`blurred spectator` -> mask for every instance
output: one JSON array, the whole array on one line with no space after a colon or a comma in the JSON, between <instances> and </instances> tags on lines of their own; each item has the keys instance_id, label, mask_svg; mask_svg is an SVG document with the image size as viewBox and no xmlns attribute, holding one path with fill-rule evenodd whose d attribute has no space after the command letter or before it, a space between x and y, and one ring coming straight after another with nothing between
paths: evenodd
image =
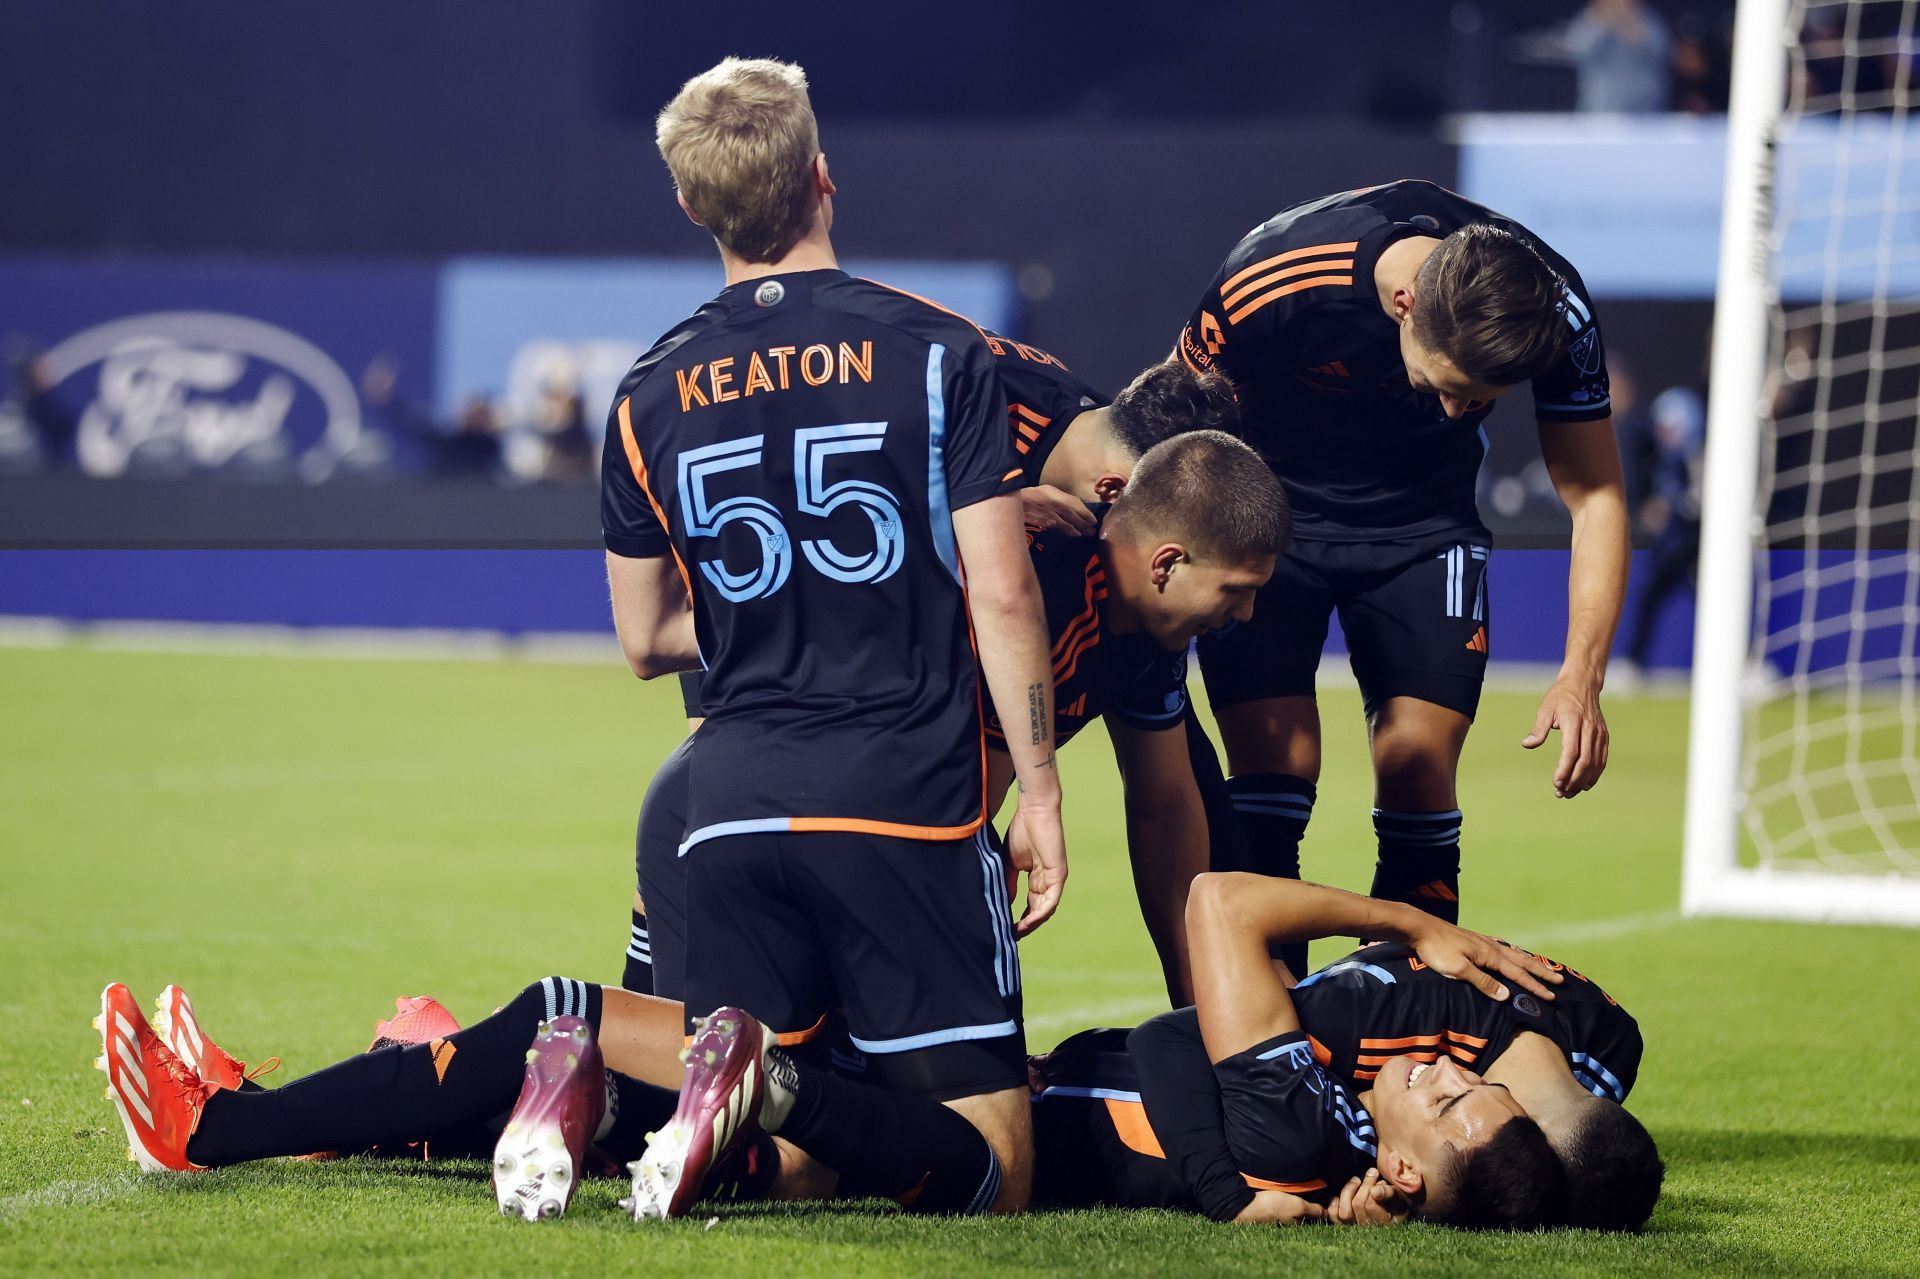
<instances>
[{"instance_id":1,"label":"blurred spectator","mask_svg":"<svg viewBox=\"0 0 1920 1279\"><path fill-rule=\"evenodd\" d=\"M533 425L546 446L540 478L550 482L582 482L593 478L597 451L592 436L587 428L581 395L576 385L569 380L550 378L543 386Z\"/></svg>"},{"instance_id":2,"label":"blurred spectator","mask_svg":"<svg viewBox=\"0 0 1920 1279\"><path fill-rule=\"evenodd\" d=\"M1640 596L1627 654L1634 668L1645 669L1660 614L1674 593L1693 583L1699 549L1700 527L1700 483L1705 431L1705 412L1702 397L1691 387L1672 387L1654 398L1648 412L1651 429L1647 437L1652 447L1651 485L1636 517L1640 531L1652 536L1652 567Z\"/></svg>"},{"instance_id":3,"label":"blurred spectator","mask_svg":"<svg viewBox=\"0 0 1920 1279\"><path fill-rule=\"evenodd\" d=\"M433 470L437 476L452 478L497 478L501 459L501 432L495 407L483 394L472 394L464 401L450 433L437 433L432 437L436 442Z\"/></svg>"},{"instance_id":4,"label":"blurred spectator","mask_svg":"<svg viewBox=\"0 0 1920 1279\"><path fill-rule=\"evenodd\" d=\"M1677 112L1696 115L1723 114L1727 111L1730 89L1730 44L1724 16L1716 21L1688 12L1679 22L1672 55L1672 109Z\"/></svg>"},{"instance_id":5,"label":"blurred spectator","mask_svg":"<svg viewBox=\"0 0 1920 1279\"><path fill-rule=\"evenodd\" d=\"M1665 20L1640 0L1592 0L1568 27L1565 39L1578 71L1577 109L1588 112L1650 113L1664 111L1668 105L1672 39Z\"/></svg>"}]
</instances>

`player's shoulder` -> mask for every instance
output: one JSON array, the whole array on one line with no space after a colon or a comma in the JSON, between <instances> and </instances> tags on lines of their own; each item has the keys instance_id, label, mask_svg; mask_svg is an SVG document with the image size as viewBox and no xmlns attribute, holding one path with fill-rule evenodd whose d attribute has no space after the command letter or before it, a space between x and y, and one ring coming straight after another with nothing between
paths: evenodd
<instances>
[{"instance_id":1,"label":"player's shoulder","mask_svg":"<svg viewBox=\"0 0 1920 1279\"><path fill-rule=\"evenodd\" d=\"M621 381L614 397L615 408L636 395L644 395L653 387L655 374L662 368L674 363L674 359L688 347L715 332L724 322L728 309L718 297L706 303L693 314L669 330L635 361Z\"/></svg>"},{"instance_id":2,"label":"player's shoulder","mask_svg":"<svg viewBox=\"0 0 1920 1279\"><path fill-rule=\"evenodd\" d=\"M984 360L993 356L987 331L968 317L929 298L881 282L850 275L814 292L814 304L885 326L906 337L925 343L963 352L977 350Z\"/></svg>"},{"instance_id":3,"label":"player's shoulder","mask_svg":"<svg viewBox=\"0 0 1920 1279\"><path fill-rule=\"evenodd\" d=\"M1104 599L1106 577L1100 539L1096 536L1080 536L1053 530L1028 530L1027 537L1029 554L1044 596L1051 602L1057 598L1085 596L1091 604Z\"/></svg>"},{"instance_id":4,"label":"player's shoulder","mask_svg":"<svg viewBox=\"0 0 1920 1279\"><path fill-rule=\"evenodd\" d=\"M1332 194L1285 208L1248 232L1233 249L1222 268L1223 276L1260 263L1280 253L1291 254L1302 261L1319 255L1316 250L1350 254L1360 240L1389 221L1376 200L1369 198L1377 187Z\"/></svg>"}]
</instances>

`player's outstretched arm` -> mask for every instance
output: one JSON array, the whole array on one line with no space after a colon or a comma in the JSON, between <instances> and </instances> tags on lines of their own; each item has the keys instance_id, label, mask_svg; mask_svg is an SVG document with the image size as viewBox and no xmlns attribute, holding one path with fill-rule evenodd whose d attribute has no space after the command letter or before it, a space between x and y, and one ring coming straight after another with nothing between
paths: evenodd
<instances>
[{"instance_id":1,"label":"player's outstretched arm","mask_svg":"<svg viewBox=\"0 0 1920 1279\"><path fill-rule=\"evenodd\" d=\"M1556 727L1564 741L1553 779L1556 796L1569 799L1596 784L1608 763L1609 735L1599 697L1625 591L1630 553L1629 528L1623 476L1611 419L1579 424L1541 424L1540 437L1543 456L1556 490L1573 517L1572 552L1569 576L1569 627L1563 667L1540 705L1533 728L1521 742L1529 750L1541 746Z\"/></svg>"},{"instance_id":2,"label":"player's outstretched arm","mask_svg":"<svg viewBox=\"0 0 1920 1279\"><path fill-rule=\"evenodd\" d=\"M1019 498L1011 492L977 502L952 512L955 539L966 573L968 600L984 676L1000 717L1019 788L1018 807L1008 831L1008 849L1016 867L1028 873L1028 903L1015 931L1023 937L1041 925L1057 909L1068 873L1061 813L1061 791L1054 753L1052 671L1043 602L1026 545Z\"/></svg>"},{"instance_id":3,"label":"player's outstretched arm","mask_svg":"<svg viewBox=\"0 0 1920 1279\"><path fill-rule=\"evenodd\" d=\"M1110 715L1106 722L1123 782L1128 845L1137 895L1144 920L1159 955L1172 1004L1180 1008L1194 1001L1185 916L1189 888L1195 877L1207 870L1210 858L1209 824L1180 721L1170 730L1146 730L1121 723Z\"/></svg>"},{"instance_id":4,"label":"player's outstretched arm","mask_svg":"<svg viewBox=\"0 0 1920 1279\"><path fill-rule=\"evenodd\" d=\"M692 610L684 583L671 559L665 555L642 558L624 556L608 551L606 557L613 614L620 645L631 669L641 680L701 668Z\"/></svg>"},{"instance_id":5,"label":"player's outstretched arm","mask_svg":"<svg viewBox=\"0 0 1920 1279\"><path fill-rule=\"evenodd\" d=\"M1210 873L1199 876L1190 889L1187 921L1198 1012L1209 1055L1216 1062L1270 1038L1297 1030L1298 1020L1285 982L1268 957L1268 943L1352 935L1410 944L1433 971L1470 983L1493 999L1507 999L1511 982L1547 1000L1562 978L1543 963L1492 938L1457 927L1406 904L1365 897L1322 885L1246 873Z\"/></svg>"}]
</instances>

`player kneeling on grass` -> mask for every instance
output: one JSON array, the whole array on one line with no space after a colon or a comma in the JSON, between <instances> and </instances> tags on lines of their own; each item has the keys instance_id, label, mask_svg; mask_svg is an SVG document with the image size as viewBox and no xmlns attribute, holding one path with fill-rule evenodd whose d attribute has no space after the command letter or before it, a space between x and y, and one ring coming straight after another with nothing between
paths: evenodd
<instances>
[{"instance_id":1,"label":"player kneeling on grass","mask_svg":"<svg viewBox=\"0 0 1920 1279\"><path fill-rule=\"evenodd\" d=\"M1402 905L1272 876L1204 875L1192 887L1188 919L1199 1004L1152 1019L1133 1031L1087 1031L1034 1063L1037 1141L1044 1152L1036 1201L1188 1207L1220 1220L1283 1221L1318 1216L1370 1223L1417 1218L1464 1226L1526 1228L1549 1224L1634 1230L1645 1222L1658 1196L1663 1167L1649 1135L1622 1106L1637 1072L1643 1044L1635 1022L1606 991L1578 972ZM1342 934L1383 939L1298 982L1268 959L1269 946Z\"/></svg>"}]
</instances>

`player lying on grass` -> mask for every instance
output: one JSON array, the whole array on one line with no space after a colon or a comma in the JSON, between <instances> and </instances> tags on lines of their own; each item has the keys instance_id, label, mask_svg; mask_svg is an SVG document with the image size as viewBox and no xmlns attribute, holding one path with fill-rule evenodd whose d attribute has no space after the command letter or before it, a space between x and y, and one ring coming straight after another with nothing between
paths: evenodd
<instances>
[{"instance_id":1,"label":"player lying on grass","mask_svg":"<svg viewBox=\"0 0 1920 1279\"><path fill-rule=\"evenodd\" d=\"M1100 486L1111 502L1092 537L1063 531L1030 533L1030 553L1045 605L1051 650L1055 741L1062 745L1096 719L1104 719L1125 784L1129 844L1139 899L1175 1005L1190 1002L1183 924L1186 885L1209 865L1209 822L1182 726L1187 713L1186 649L1195 636L1245 618L1289 533L1284 493L1253 450L1220 431L1188 431L1152 446L1130 471ZM652 782L642 814L638 844L643 894L649 906L648 973L650 992L681 998L688 925L685 908L685 779L691 750L683 743ZM1012 760L990 699L987 704L987 809L997 813L1013 780Z\"/></svg>"},{"instance_id":2,"label":"player lying on grass","mask_svg":"<svg viewBox=\"0 0 1920 1279\"><path fill-rule=\"evenodd\" d=\"M1524 1227L1545 1224L1633 1230L1645 1222L1658 1195L1662 1166L1649 1135L1622 1106L1637 1073L1643 1043L1634 1020L1586 976L1413 909L1299 881L1234 874L1201 876L1189 896L1189 923L1199 1007L1161 1015L1132 1031L1089 1031L1035 1062L1037 1140L1050 1157L1042 1166L1036 1201L1190 1207L1220 1220L1287 1220L1302 1214L1296 1195L1323 1203L1341 1220L1404 1220L1408 1215L1464 1225ZM1295 984L1268 960L1268 945L1336 935L1383 939Z\"/></svg>"},{"instance_id":3,"label":"player lying on grass","mask_svg":"<svg viewBox=\"0 0 1920 1279\"><path fill-rule=\"evenodd\" d=\"M717 1150L704 1188L709 1197L866 1197L891 1184L913 1186L901 1202L918 1211L950 1212L982 1209L973 1180L919 1161L886 1094L813 1066L738 1010L717 1010L682 1053L680 1004L551 976L528 986L492 1016L461 1030L431 1001L409 1000L368 1051L269 1091L252 1082L247 1068L216 1045L181 989L166 988L155 1030L124 985L108 985L101 1000L102 1068L136 1160L148 1171L205 1169L276 1156L391 1149L424 1142L446 1154L482 1153L492 1140L496 1196L503 1214L549 1217L563 1213L595 1143L612 1160L635 1158L675 1101L668 1087L683 1080L696 1095L710 1083L731 1122L708 1130ZM1525 979L1517 954L1432 919L1423 922L1417 941L1436 968L1478 975L1474 962L1514 979ZM1260 1201L1270 1219L1318 1215L1314 1205L1292 1198ZM837 1187L813 1165L791 1161L769 1137L774 1132L823 1166L840 1171ZM1042 1155L1050 1168L1084 1156L1076 1133ZM1086 1177L1082 1203L1103 1197L1101 1180Z\"/></svg>"},{"instance_id":4,"label":"player lying on grass","mask_svg":"<svg viewBox=\"0 0 1920 1279\"><path fill-rule=\"evenodd\" d=\"M1025 484L1021 497L1055 644L1055 726L1061 740L1096 718L1112 700L1116 672L1143 673L1148 663L1135 660L1154 646L1106 625L1104 604L1090 631L1085 616L1089 549L1100 526L1092 508L1115 501L1142 457L1160 443L1187 432L1235 432L1239 413L1227 380L1169 361L1144 370L1110 402L1049 352L988 333ZM1181 936L1185 885L1198 870L1222 864L1206 854L1205 797L1218 790L1215 807L1231 816L1217 765L1199 775L1163 730L1177 724L1185 701L1183 656L1165 669L1177 677L1179 706L1165 700L1173 686L1152 693L1143 715L1111 714L1106 720L1127 789L1129 843L1140 900L1176 1006L1190 1001ZM622 983L629 990L681 997L686 926L679 887L661 887L683 873L677 849L686 832L686 790L690 743L681 743L655 774L642 807L636 841L638 881ZM700 727L701 676L679 677L690 733ZM1010 759L996 725L992 737L999 778L1009 776ZM1226 820L1213 827L1235 838L1240 833ZM1085 663L1068 662L1067 648L1089 656ZM1109 652L1092 653L1105 629Z\"/></svg>"}]
</instances>

